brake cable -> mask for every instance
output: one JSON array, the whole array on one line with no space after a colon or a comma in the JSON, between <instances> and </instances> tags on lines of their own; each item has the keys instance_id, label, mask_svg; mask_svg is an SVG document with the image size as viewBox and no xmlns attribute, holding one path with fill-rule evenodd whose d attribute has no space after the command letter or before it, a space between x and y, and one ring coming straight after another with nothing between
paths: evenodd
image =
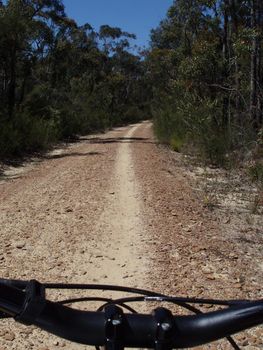
<instances>
[{"instance_id":1,"label":"brake cable","mask_svg":"<svg viewBox=\"0 0 263 350\"><path fill-rule=\"evenodd\" d=\"M188 304L203 304L223 306L232 306L242 304L249 302L248 300L238 300L240 301L233 300L201 299L196 298L174 297L167 296L162 294L142 289L127 287L111 285L87 284L76 284L54 283L43 283L42 286L45 289L75 290L95 290L110 291L125 292L133 294L140 294L144 296L137 297L128 297L114 300L114 299L107 298L89 297L75 298L58 301L61 304L65 304L89 301L101 301L106 302L97 310L101 310L111 304L120 306L133 313L137 313L135 310L125 304L125 303L130 302L155 301L156 302L170 302L175 304L197 314L203 313L202 311ZM17 289L26 289L28 282L26 281L9 280L8 283L12 284L12 282ZM225 337L235 350L241 350L231 336ZM0 314L0 318L8 318L4 313Z\"/></svg>"},{"instance_id":2,"label":"brake cable","mask_svg":"<svg viewBox=\"0 0 263 350\"><path fill-rule=\"evenodd\" d=\"M70 285L62 284L44 284L45 287L51 289L66 289L87 290L120 291L124 291L130 293L135 293L145 295L142 297L130 297L118 299L95 298L87 297L72 299L68 299L72 302L97 301L106 301L106 303L99 307L98 311L102 311L107 305L113 304L118 305L129 310L134 313L137 311L124 304L130 302L154 301L159 302L170 302L175 304L197 314L203 313L202 311L187 303L212 305L229 306L237 305L239 304L248 302L248 300L234 301L236 300L225 301L227 300L202 299L194 298L176 297L172 297L153 292L146 290L134 288L118 286L107 285L87 284L68 284ZM235 350L241 350L240 348L231 336L227 336L226 339ZM100 349L96 347L96 350Z\"/></svg>"}]
</instances>

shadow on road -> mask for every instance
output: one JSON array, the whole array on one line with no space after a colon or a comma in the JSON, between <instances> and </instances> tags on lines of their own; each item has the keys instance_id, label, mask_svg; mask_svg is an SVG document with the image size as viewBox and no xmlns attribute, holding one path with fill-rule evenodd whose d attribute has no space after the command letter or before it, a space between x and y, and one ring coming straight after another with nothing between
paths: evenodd
<instances>
[{"instance_id":1,"label":"shadow on road","mask_svg":"<svg viewBox=\"0 0 263 350\"><path fill-rule=\"evenodd\" d=\"M91 156L100 155L103 153L99 152L89 152L85 153L77 152L74 152L70 153L66 153L50 155L47 155L43 158L48 159L59 159L69 157L80 157Z\"/></svg>"},{"instance_id":2,"label":"shadow on road","mask_svg":"<svg viewBox=\"0 0 263 350\"><path fill-rule=\"evenodd\" d=\"M17 179L19 178L32 169L32 166L37 165L35 164L42 162L40 161L47 160L60 159L68 157L78 157L97 156L103 154L100 152L88 152L84 153L78 152L73 152L71 153L49 154L43 155L39 155L39 157L34 159L30 158L26 159L14 160L6 162L5 165L7 167L0 167L0 181L7 181Z\"/></svg>"},{"instance_id":3,"label":"shadow on road","mask_svg":"<svg viewBox=\"0 0 263 350\"><path fill-rule=\"evenodd\" d=\"M94 138L87 140L92 144L99 144L116 143L147 143L152 144L156 143L148 138L134 137L116 137L114 138Z\"/></svg>"},{"instance_id":4,"label":"shadow on road","mask_svg":"<svg viewBox=\"0 0 263 350\"><path fill-rule=\"evenodd\" d=\"M103 154L95 151L83 153L79 152L66 153L50 154L37 153L30 157L31 156L15 159L7 160L3 162L4 166L0 167L0 180L9 180L18 178L28 170L26 168L29 163L35 164L40 162L45 159L50 160L57 159L61 159L69 157L75 157L98 156ZM100 144L123 143L135 143L155 144L156 142L148 138L138 137L113 137L109 138L97 137L95 138L82 138L77 141L80 142L86 142L90 144ZM17 168L17 170L6 171L6 167Z\"/></svg>"}]
</instances>

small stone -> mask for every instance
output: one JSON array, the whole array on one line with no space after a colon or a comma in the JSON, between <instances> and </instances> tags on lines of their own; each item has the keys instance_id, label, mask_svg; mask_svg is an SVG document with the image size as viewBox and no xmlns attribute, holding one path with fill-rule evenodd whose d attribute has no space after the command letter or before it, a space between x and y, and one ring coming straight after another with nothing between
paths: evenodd
<instances>
[{"instance_id":1,"label":"small stone","mask_svg":"<svg viewBox=\"0 0 263 350\"><path fill-rule=\"evenodd\" d=\"M229 257L233 259L237 259L240 257L238 255L234 253L230 253L229 256Z\"/></svg>"},{"instance_id":2,"label":"small stone","mask_svg":"<svg viewBox=\"0 0 263 350\"><path fill-rule=\"evenodd\" d=\"M207 279L211 280L215 280L215 276L213 274L209 274L205 277L207 277Z\"/></svg>"},{"instance_id":3,"label":"small stone","mask_svg":"<svg viewBox=\"0 0 263 350\"><path fill-rule=\"evenodd\" d=\"M211 274L212 272L212 270L210 268L206 267L205 266L202 270L203 273L206 274Z\"/></svg>"},{"instance_id":4,"label":"small stone","mask_svg":"<svg viewBox=\"0 0 263 350\"><path fill-rule=\"evenodd\" d=\"M20 333L27 334L28 335L33 333L33 330L31 328L27 327L28 328L24 328Z\"/></svg>"},{"instance_id":5,"label":"small stone","mask_svg":"<svg viewBox=\"0 0 263 350\"><path fill-rule=\"evenodd\" d=\"M250 344L249 343L247 339L243 340L241 344L242 346L246 346Z\"/></svg>"},{"instance_id":6,"label":"small stone","mask_svg":"<svg viewBox=\"0 0 263 350\"><path fill-rule=\"evenodd\" d=\"M16 248L21 249L25 246L25 242L17 242L15 246Z\"/></svg>"},{"instance_id":7,"label":"small stone","mask_svg":"<svg viewBox=\"0 0 263 350\"><path fill-rule=\"evenodd\" d=\"M7 333L2 337L6 340L9 341L13 341L15 338L15 334L13 332L9 332Z\"/></svg>"},{"instance_id":8,"label":"small stone","mask_svg":"<svg viewBox=\"0 0 263 350\"><path fill-rule=\"evenodd\" d=\"M259 338L260 339L261 339L262 344L263 342L262 331L261 327L259 330L258 328L255 332L255 336Z\"/></svg>"}]
</instances>

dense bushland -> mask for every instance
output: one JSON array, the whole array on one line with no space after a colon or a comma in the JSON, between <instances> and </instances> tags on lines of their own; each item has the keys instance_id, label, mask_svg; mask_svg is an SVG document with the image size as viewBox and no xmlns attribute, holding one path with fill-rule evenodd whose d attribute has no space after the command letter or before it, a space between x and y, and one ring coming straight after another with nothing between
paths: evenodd
<instances>
[{"instance_id":1,"label":"dense bushland","mask_svg":"<svg viewBox=\"0 0 263 350\"><path fill-rule=\"evenodd\" d=\"M213 163L221 165L228 165L245 156L250 152L256 152L258 159L263 156L262 148L263 144L262 132L263 118L263 98L262 85L263 81L262 62L263 6L262 0L176 0L168 11L167 16L151 34L151 47L146 58L148 69L148 76L154 86L153 91L152 108L154 116L156 133L161 140L170 144L175 150L188 149L194 150L205 159Z\"/></svg>"},{"instance_id":2,"label":"dense bushland","mask_svg":"<svg viewBox=\"0 0 263 350\"><path fill-rule=\"evenodd\" d=\"M113 28L106 25L102 25L98 33L89 24L79 27L73 19L67 18L62 0L10 0L0 2L0 157L7 157L44 149L57 140L67 138L97 130L103 131L105 128L138 120L148 117L147 96L147 88L145 84L145 70L141 58L130 49L130 41L135 38L134 35L124 32L119 28Z\"/></svg>"},{"instance_id":3,"label":"dense bushland","mask_svg":"<svg viewBox=\"0 0 263 350\"><path fill-rule=\"evenodd\" d=\"M152 30L150 48L136 55L130 45L134 35L103 24L97 33L90 24L79 27L74 21L66 16L62 0L0 0L0 157L8 157L47 148L58 140L72 137L147 118L153 116L156 134L161 141L171 145L174 150L195 152L205 160L218 165L230 166L249 157L254 159L251 170L254 178L262 179L263 135L263 96L262 87L263 79L262 60L263 4L261 0L175 0L158 27Z\"/></svg>"}]
</instances>

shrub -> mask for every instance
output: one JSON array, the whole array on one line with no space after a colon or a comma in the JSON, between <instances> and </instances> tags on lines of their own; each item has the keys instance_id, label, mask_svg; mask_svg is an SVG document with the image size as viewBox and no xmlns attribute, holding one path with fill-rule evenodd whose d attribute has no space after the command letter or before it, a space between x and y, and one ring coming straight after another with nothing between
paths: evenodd
<instances>
[{"instance_id":1,"label":"shrub","mask_svg":"<svg viewBox=\"0 0 263 350\"><path fill-rule=\"evenodd\" d=\"M248 169L248 172L252 180L259 183L262 187L263 185L263 162L258 161Z\"/></svg>"},{"instance_id":2,"label":"shrub","mask_svg":"<svg viewBox=\"0 0 263 350\"><path fill-rule=\"evenodd\" d=\"M12 122L7 122L3 123L0 123L0 157L3 158L16 154L19 149L19 144L20 140L19 139L19 134L18 130L14 129L13 124Z\"/></svg>"},{"instance_id":3,"label":"shrub","mask_svg":"<svg viewBox=\"0 0 263 350\"><path fill-rule=\"evenodd\" d=\"M172 149L177 152L180 152L184 144L184 141L183 140L178 138L179 137L173 136L175 137L172 137L170 142L171 146Z\"/></svg>"},{"instance_id":4,"label":"shrub","mask_svg":"<svg viewBox=\"0 0 263 350\"><path fill-rule=\"evenodd\" d=\"M201 155L204 160L208 160L212 164L218 166L225 166L227 162L227 155L230 150L230 146L227 132L223 130L220 131L216 130L212 130L208 127L205 133L201 134L200 139L199 138Z\"/></svg>"},{"instance_id":5,"label":"shrub","mask_svg":"<svg viewBox=\"0 0 263 350\"><path fill-rule=\"evenodd\" d=\"M226 164L228 153L231 147L231 143L229 137L229 131L220 124L220 112L217 106L217 101L211 101L208 99L198 99L186 93L180 101L176 101L166 105L155 111L154 126L155 133L161 142L168 144L176 151L181 151L183 146L191 145L196 154L200 155L204 161L208 161L213 164L222 166Z\"/></svg>"}]
</instances>

